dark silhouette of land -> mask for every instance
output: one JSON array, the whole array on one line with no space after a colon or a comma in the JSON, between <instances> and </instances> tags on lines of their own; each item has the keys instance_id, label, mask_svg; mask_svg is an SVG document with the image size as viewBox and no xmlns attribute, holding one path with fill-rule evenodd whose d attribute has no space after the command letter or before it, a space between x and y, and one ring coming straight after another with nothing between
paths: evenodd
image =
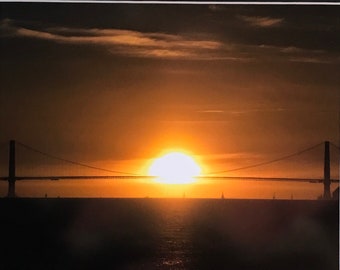
<instances>
[{"instance_id":1,"label":"dark silhouette of land","mask_svg":"<svg viewBox=\"0 0 340 270\"><path fill-rule=\"evenodd\" d=\"M331 269L338 269L339 255L339 208L338 201L326 200L314 201L276 200L180 199L28 199L19 198L12 199L0 199L0 225L1 231L0 259L1 269L275 269Z\"/></svg>"}]
</instances>

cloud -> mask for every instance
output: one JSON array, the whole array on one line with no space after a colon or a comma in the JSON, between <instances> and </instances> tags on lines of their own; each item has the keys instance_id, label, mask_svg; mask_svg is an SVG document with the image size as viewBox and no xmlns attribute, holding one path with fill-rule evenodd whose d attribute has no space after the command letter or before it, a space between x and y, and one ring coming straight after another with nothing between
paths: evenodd
<instances>
[{"instance_id":1,"label":"cloud","mask_svg":"<svg viewBox=\"0 0 340 270\"><path fill-rule=\"evenodd\" d=\"M187 36L176 35L161 33L146 33L137 31L117 29L100 29L94 28L90 29L68 28L46 28L38 30L14 26L13 22L7 19L2 21L1 28L6 29L7 35L19 37L33 38L67 44L94 44L100 46L105 46L112 53L124 54L143 57L172 58L201 58L216 57L215 53L221 48L223 44L217 41L205 39L193 39Z\"/></svg>"},{"instance_id":2,"label":"cloud","mask_svg":"<svg viewBox=\"0 0 340 270\"><path fill-rule=\"evenodd\" d=\"M248 44L236 43L229 40L223 41L211 38L202 38L198 39L185 35L162 33L155 33L121 29L75 28L68 27L40 28L41 29L19 25L19 22L9 19L5 19L0 22L1 37L20 37L43 40L49 41L62 44L70 44L91 45L100 46L112 54L133 57L172 59L201 60L208 61L228 61L245 63L250 62L268 61L314 63L319 63L321 64L339 62L340 60L339 55L327 53L326 51L301 48L293 45L283 46L267 44ZM283 19L264 17L258 17L240 16L241 19L255 26L266 27L275 26L282 23Z\"/></svg>"},{"instance_id":3,"label":"cloud","mask_svg":"<svg viewBox=\"0 0 340 270\"><path fill-rule=\"evenodd\" d=\"M224 9L223 5L212 4L208 6L209 10L214 11L212 12L220 11L224 10Z\"/></svg>"},{"instance_id":4,"label":"cloud","mask_svg":"<svg viewBox=\"0 0 340 270\"><path fill-rule=\"evenodd\" d=\"M288 59L290 60L288 61L301 63L320 64L328 64L333 62L333 60L331 59L324 59L309 57L293 57Z\"/></svg>"},{"instance_id":5,"label":"cloud","mask_svg":"<svg viewBox=\"0 0 340 270\"><path fill-rule=\"evenodd\" d=\"M334 53L328 52L324 50L319 50L304 48L293 46L266 45L265 44L255 45L239 44L237 47L238 52L243 55L248 57L246 59L253 59L258 61L283 62L300 62L298 63L324 64L339 63L340 58L338 53Z\"/></svg>"},{"instance_id":6,"label":"cloud","mask_svg":"<svg viewBox=\"0 0 340 270\"><path fill-rule=\"evenodd\" d=\"M283 23L284 19L282 18L261 17L257 16L238 16L241 20L245 22L254 27L264 27L262 28L270 27L274 27L279 26Z\"/></svg>"},{"instance_id":7,"label":"cloud","mask_svg":"<svg viewBox=\"0 0 340 270\"><path fill-rule=\"evenodd\" d=\"M203 113L213 113L211 114L218 113L216 114L220 113L224 113L226 111L222 110L201 110L196 112Z\"/></svg>"}]
</instances>

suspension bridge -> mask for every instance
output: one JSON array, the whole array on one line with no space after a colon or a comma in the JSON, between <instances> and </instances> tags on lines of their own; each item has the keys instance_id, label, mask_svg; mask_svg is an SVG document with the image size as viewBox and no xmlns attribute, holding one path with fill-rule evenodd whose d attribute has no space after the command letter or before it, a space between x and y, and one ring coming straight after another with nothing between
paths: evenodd
<instances>
[{"instance_id":1,"label":"suspension bridge","mask_svg":"<svg viewBox=\"0 0 340 270\"><path fill-rule=\"evenodd\" d=\"M331 199L331 191L330 189L331 183L339 183L339 147L329 141L325 141L299 151L267 161L232 169L213 172L197 177L198 179L213 180L242 180L265 181L275 181L298 182L318 183L323 184L323 199ZM63 158L41 151L30 146L11 139L7 145L8 150L7 157L8 170L5 176L5 172L1 172L0 181L8 181L8 191L7 196L12 198L16 196L15 189L15 185L16 181L33 180L69 180L104 179L139 180L154 179L157 177L135 174L135 173L110 170ZM316 178L312 177L301 178L295 177L263 177L247 176L237 177L224 175L232 172L267 166L271 164L291 159L298 156L305 155L314 150L319 150L318 156L322 155L319 148L323 148L323 177ZM45 168L37 171L37 164L31 164L31 168L26 164L25 166L20 163L30 163L27 159L32 161L32 156L27 155L28 152L33 153L38 164L43 163L45 159L58 161L64 165L52 168L54 166L39 166ZM92 172L86 174L79 170L72 170L72 174L68 173L70 171L70 167L74 167L91 170ZM331 174L331 165L333 162L333 167L337 167L337 177ZM18 158L17 151L18 147L27 151ZM330 154L331 150L335 151L337 159L331 161ZM3 159L3 164L7 162ZM301 166L299 163L295 165ZM25 162L22 161L26 158Z\"/></svg>"}]
</instances>

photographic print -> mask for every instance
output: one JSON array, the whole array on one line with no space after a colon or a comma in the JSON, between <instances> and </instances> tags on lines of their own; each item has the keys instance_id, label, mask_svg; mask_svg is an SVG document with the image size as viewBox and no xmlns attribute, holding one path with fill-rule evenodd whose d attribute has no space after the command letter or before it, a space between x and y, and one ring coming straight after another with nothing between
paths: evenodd
<instances>
[{"instance_id":1,"label":"photographic print","mask_svg":"<svg viewBox=\"0 0 340 270\"><path fill-rule=\"evenodd\" d=\"M13 2L0 2L0 40L1 50L0 73L0 125L0 222L1 234L0 269L316 269L339 270L339 201L340 87L340 6L336 3L179 2L113 2L107 1Z\"/></svg>"}]
</instances>

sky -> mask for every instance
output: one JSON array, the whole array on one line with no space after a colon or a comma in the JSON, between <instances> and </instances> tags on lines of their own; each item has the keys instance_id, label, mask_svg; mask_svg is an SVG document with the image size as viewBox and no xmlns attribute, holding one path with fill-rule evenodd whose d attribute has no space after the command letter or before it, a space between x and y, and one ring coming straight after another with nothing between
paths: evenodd
<instances>
[{"instance_id":1,"label":"sky","mask_svg":"<svg viewBox=\"0 0 340 270\"><path fill-rule=\"evenodd\" d=\"M234 169L272 160L307 148L327 140L339 146L340 27L339 6L249 5L229 5L93 4L1 3L0 34L1 57L0 68L1 89L0 93L1 125L0 141L3 146L13 139L52 155L104 168L131 173L144 174L152 159L169 149L183 149L198 159L206 174ZM301 165L296 160L250 171L234 172L233 176L323 177L322 148Z\"/></svg>"}]
</instances>

